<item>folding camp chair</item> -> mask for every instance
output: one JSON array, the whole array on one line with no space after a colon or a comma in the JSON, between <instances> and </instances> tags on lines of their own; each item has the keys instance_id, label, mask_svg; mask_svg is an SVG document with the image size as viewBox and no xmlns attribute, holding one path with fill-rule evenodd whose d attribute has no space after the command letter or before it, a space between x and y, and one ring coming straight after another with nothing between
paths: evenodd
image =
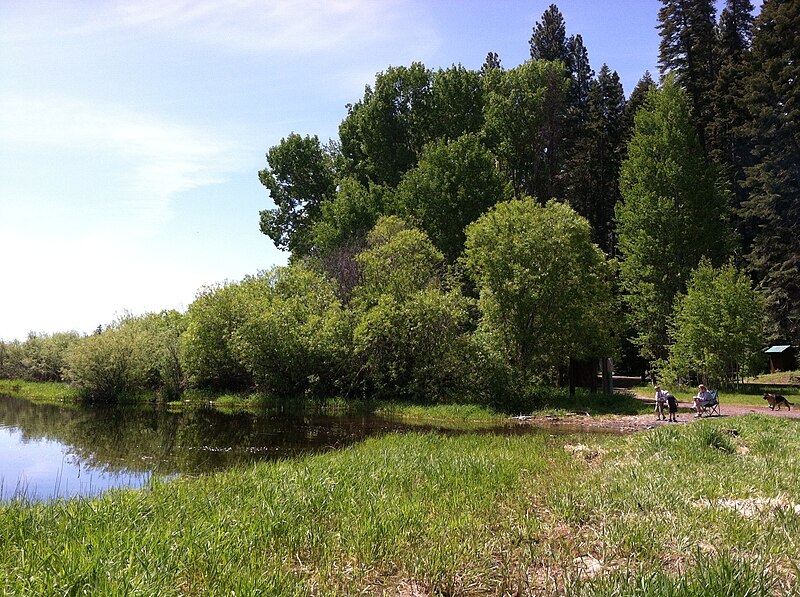
<instances>
[{"instance_id":1,"label":"folding camp chair","mask_svg":"<svg viewBox=\"0 0 800 597\"><path fill-rule=\"evenodd\" d=\"M720 406L718 398L718 389L713 389L715 390L710 391L711 399L706 401L701 404L702 410L700 414L710 416L716 415L717 416L721 416L720 410Z\"/></svg>"}]
</instances>

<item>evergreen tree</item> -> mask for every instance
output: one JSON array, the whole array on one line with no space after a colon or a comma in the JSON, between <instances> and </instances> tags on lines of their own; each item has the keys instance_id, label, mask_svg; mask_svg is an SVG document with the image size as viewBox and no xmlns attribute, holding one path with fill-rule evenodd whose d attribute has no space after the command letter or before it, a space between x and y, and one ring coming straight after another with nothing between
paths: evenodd
<instances>
[{"instance_id":1,"label":"evergreen tree","mask_svg":"<svg viewBox=\"0 0 800 597\"><path fill-rule=\"evenodd\" d=\"M535 60L561 61L570 73L572 71L571 54L568 47L565 22L563 16L555 4L551 4L543 14L541 20L536 23L530 41L530 56Z\"/></svg>"},{"instance_id":2,"label":"evergreen tree","mask_svg":"<svg viewBox=\"0 0 800 597\"><path fill-rule=\"evenodd\" d=\"M635 115L644 104L647 97L651 90L655 88L656 84L649 71L645 71L644 75L639 80L626 101L624 113L624 132L623 136L626 143L630 138L633 132Z\"/></svg>"},{"instance_id":3,"label":"evergreen tree","mask_svg":"<svg viewBox=\"0 0 800 597\"><path fill-rule=\"evenodd\" d=\"M550 113L549 120L553 125L549 130L551 135L548 141L548 152L546 158L548 171L554 175L551 191L547 197L555 197L564 199L575 205L580 199L571 195L569 189L574 186L574 181L570 181L569 163L575 161L577 153L581 151L580 146L585 144L585 130L589 99L589 92L594 74L589 63L588 52L580 35L567 36L565 23L561 13L555 4L551 4L536 24L530 42L531 57L536 60L558 61L562 63L568 82L562 111Z\"/></svg>"},{"instance_id":4,"label":"evergreen tree","mask_svg":"<svg viewBox=\"0 0 800 597\"><path fill-rule=\"evenodd\" d=\"M714 40L715 11L713 0L661 0L663 5L658 14L659 23L658 27L661 37L659 52L659 67L662 75L671 72L675 73L676 81L687 90L691 103L691 115L702 147L706 155L708 154L708 130L713 119L713 108L711 102L711 95L717 71L714 58Z\"/></svg>"},{"instance_id":5,"label":"evergreen tree","mask_svg":"<svg viewBox=\"0 0 800 597\"><path fill-rule=\"evenodd\" d=\"M752 52L752 67L745 83L745 102L751 121L741 129L751 138L754 165L746 169L746 185L751 197L742 205L741 214L755 233L747 259L750 270L764 294L769 320L767 331L769 339L800 344L800 83L800 1L766 0L756 21Z\"/></svg>"},{"instance_id":6,"label":"evergreen tree","mask_svg":"<svg viewBox=\"0 0 800 597\"><path fill-rule=\"evenodd\" d=\"M595 72L591 68L586 47L584 46L582 36L578 34L571 37L568 42L568 49L570 53L570 64L572 68L570 73L571 79L570 88L568 92L568 102L575 115L578 124L584 121L589 103L589 93Z\"/></svg>"},{"instance_id":7,"label":"evergreen tree","mask_svg":"<svg viewBox=\"0 0 800 597\"><path fill-rule=\"evenodd\" d=\"M605 63L589 89L586 123L571 160L566 168L568 185L566 191L570 203L577 212L588 220L591 226L592 238L608 255L613 252L613 217L615 205L619 199L619 170L624 151L624 140L625 127L624 116L625 102L623 90L617 72L611 72Z\"/></svg>"},{"instance_id":8,"label":"evergreen tree","mask_svg":"<svg viewBox=\"0 0 800 597\"><path fill-rule=\"evenodd\" d=\"M489 52L481 68L480 73L481 76L485 76L489 71L502 68L501 61L498 54L495 52Z\"/></svg>"},{"instance_id":9,"label":"evergreen tree","mask_svg":"<svg viewBox=\"0 0 800 597\"><path fill-rule=\"evenodd\" d=\"M750 47L753 21L751 0L728 0L721 14L717 30L717 61L719 69L713 92L713 109L714 117L711 130L711 157L724 171L733 194L733 204L738 207L747 195L743 187L744 167L748 164L750 148L746 138L737 130L750 119L743 104L744 88L743 82L747 74L747 64L745 59ZM746 244L749 244L749 234L737 225Z\"/></svg>"},{"instance_id":10,"label":"evergreen tree","mask_svg":"<svg viewBox=\"0 0 800 597\"><path fill-rule=\"evenodd\" d=\"M652 361L665 358L668 344L667 328L676 294L684 291L691 271L704 255L717 264L727 256L730 238L726 221L728 197L720 184L717 171L705 161L689 115L689 103L685 93L668 76L661 89L651 90L643 108L636 114L634 134L628 145L628 158L622 163L620 187L623 201L617 205L617 231L621 256L621 286L629 313L629 323L638 335L634 340L644 358Z\"/></svg>"}]
</instances>

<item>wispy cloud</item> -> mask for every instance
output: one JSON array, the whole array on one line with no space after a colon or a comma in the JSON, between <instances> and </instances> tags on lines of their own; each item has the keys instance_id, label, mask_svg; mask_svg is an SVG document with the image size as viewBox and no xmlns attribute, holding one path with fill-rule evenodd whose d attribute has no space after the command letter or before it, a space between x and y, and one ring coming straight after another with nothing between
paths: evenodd
<instances>
[{"instance_id":1,"label":"wispy cloud","mask_svg":"<svg viewBox=\"0 0 800 597\"><path fill-rule=\"evenodd\" d=\"M150 224L168 217L170 203L177 194L202 186L222 182L242 160L243 148L217 134L161 120L151 116L116 107L60 98L29 98L0 96L0 127L3 131L4 143L17 154L29 152L45 155L82 155L87 158L115 164L122 177L118 184L125 189L126 207ZM83 181L84 188L93 188L89 181Z\"/></svg>"},{"instance_id":2,"label":"wispy cloud","mask_svg":"<svg viewBox=\"0 0 800 597\"><path fill-rule=\"evenodd\" d=\"M235 50L254 52L307 53L349 48L354 51L375 42L403 37L410 47L430 45L432 30L424 25L417 5L407 0L143 0L135 2L121 1L97 4L71 3L56 3L49 15L38 2L29 5L38 7L33 15L36 19L35 28L28 29L30 34L39 35L46 29L52 35L85 35L112 29L159 30L207 45L223 46ZM5 17L14 18L6 33L14 38L26 35L26 28L14 25L28 18L25 9L17 8Z\"/></svg>"}]
</instances>

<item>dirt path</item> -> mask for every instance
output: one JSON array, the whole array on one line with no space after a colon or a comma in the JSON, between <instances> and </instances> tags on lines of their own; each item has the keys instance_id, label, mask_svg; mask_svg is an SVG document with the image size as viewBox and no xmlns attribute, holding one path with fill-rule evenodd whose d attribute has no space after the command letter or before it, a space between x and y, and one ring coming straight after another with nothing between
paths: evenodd
<instances>
[{"instance_id":1,"label":"dirt path","mask_svg":"<svg viewBox=\"0 0 800 597\"><path fill-rule=\"evenodd\" d=\"M678 401L678 423L656 420L654 411L650 413L641 415L606 415L595 417L589 415L577 413L573 415L562 417L533 417L524 421L531 424L550 425L578 430L595 430L599 429L623 433L627 433L649 429L663 425L682 425L698 420L694 416L693 403ZM795 405L790 412L785 407L780 410L771 410L765 402L763 406L748 406L725 404L723 395L720 406L721 417L711 417L715 419L741 416L749 414L758 414L793 419L800 419L800 404ZM654 406L653 396L642 396L623 383L622 387L615 387L615 391L626 391L649 405Z\"/></svg>"}]
</instances>

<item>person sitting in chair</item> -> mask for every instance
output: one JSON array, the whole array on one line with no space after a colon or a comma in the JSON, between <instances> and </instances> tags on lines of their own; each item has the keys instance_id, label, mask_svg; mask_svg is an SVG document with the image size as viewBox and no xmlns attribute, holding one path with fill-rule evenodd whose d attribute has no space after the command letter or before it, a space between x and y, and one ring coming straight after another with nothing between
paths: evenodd
<instances>
[{"instance_id":1,"label":"person sitting in chair","mask_svg":"<svg viewBox=\"0 0 800 597\"><path fill-rule=\"evenodd\" d=\"M694 418L699 418L708 405L713 402L714 399L712 394L707 389L705 385L701 384L698 387L698 394L694 398L694 403L697 413Z\"/></svg>"}]
</instances>

